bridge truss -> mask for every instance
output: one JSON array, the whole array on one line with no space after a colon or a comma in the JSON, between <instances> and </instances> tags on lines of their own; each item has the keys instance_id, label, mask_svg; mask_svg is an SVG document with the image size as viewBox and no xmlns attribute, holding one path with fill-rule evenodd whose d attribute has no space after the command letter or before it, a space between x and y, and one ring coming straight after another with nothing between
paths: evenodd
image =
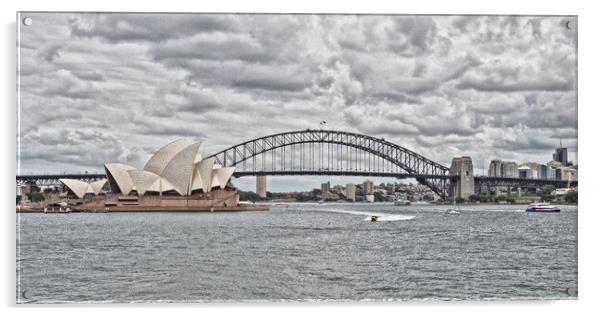
<instances>
[{"instance_id":1,"label":"bridge truss","mask_svg":"<svg viewBox=\"0 0 602 316\"><path fill-rule=\"evenodd\" d=\"M278 175L320 175L365 176L405 178L416 178L418 182L427 186L444 199L448 196L450 175L448 168L414 152L384 139L353 133L329 130L304 130L276 134L253 139L226 149L213 155L218 163L224 166L236 166L235 176Z\"/></svg>"},{"instance_id":2,"label":"bridge truss","mask_svg":"<svg viewBox=\"0 0 602 316\"><path fill-rule=\"evenodd\" d=\"M58 179L73 179L90 182L99 180L106 179L106 174L86 173L80 174L48 174L40 175L42 174L32 175L18 175L16 178L16 185L25 185L48 186L59 186L63 184Z\"/></svg>"}]
</instances>

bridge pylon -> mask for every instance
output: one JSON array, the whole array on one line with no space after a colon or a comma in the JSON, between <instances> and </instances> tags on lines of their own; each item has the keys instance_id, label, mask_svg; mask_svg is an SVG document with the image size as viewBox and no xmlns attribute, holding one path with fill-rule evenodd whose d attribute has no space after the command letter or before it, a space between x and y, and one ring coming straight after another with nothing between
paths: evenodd
<instances>
[{"instance_id":1,"label":"bridge pylon","mask_svg":"<svg viewBox=\"0 0 602 316\"><path fill-rule=\"evenodd\" d=\"M267 198L267 177L264 175L258 175L256 178L256 194L261 198Z\"/></svg>"},{"instance_id":2,"label":"bridge pylon","mask_svg":"<svg viewBox=\"0 0 602 316\"><path fill-rule=\"evenodd\" d=\"M455 199L459 197L467 199L475 193L475 189L474 172L473 165L471 157L467 156L461 157L456 157L452 159L450 171L450 175L458 177L453 179L450 182L450 190L449 188L450 196Z\"/></svg>"}]
</instances>

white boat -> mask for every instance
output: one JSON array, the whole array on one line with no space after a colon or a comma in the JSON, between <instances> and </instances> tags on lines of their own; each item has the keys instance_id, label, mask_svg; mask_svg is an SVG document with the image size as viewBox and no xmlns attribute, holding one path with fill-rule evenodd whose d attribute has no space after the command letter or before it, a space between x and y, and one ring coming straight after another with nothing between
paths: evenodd
<instances>
[{"instance_id":1,"label":"white boat","mask_svg":"<svg viewBox=\"0 0 602 316\"><path fill-rule=\"evenodd\" d=\"M560 210L558 207L551 205L548 203L532 203L527 207L526 212L560 212Z\"/></svg>"},{"instance_id":2,"label":"white boat","mask_svg":"<svg viewBox=\"0 0 602 316\"><path fill-rule=\"evenodd\" d=\"M446 212L446 214L459 214L461 213L457 210L453 209L448 209Z\"/></svg>"}]
</instances>

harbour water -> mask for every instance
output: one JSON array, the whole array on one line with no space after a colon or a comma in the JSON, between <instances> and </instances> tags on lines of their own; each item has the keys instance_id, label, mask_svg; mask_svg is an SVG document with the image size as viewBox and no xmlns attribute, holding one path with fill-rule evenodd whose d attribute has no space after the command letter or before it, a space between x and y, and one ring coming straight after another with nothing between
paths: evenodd
<instances>
[{"instance_id":1,"label":"harbour water","mask_svg":"<svg viewBox=\"0 0 602 316\"><path fill-rule=\"evenodd\" d=\"M446 214L447 206L424 205L416 206L395 206L391 204L337 204L291 204L287 207L274 206L270 212L201 213L17 214L17 301L22 303L85 302L175 302L271 300L358 300L501 299L575 299L577 294L577 206L563 206L560 213L525 213L524 207L515 205L487 205L459 206L461 214ZM374 222L365 219L372 213L391 216L388 221Z\"/></svg>"}]
</instances>

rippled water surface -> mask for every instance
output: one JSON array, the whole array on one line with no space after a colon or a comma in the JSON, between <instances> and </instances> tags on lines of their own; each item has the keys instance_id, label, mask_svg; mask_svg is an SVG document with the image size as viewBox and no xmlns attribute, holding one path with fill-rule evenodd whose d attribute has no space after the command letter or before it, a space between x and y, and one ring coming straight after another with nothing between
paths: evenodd
<instances>
[{"instance_id":1,"label":"rippled water surface","mask_svg":"<svg viewBox=\"0 0 602 316\"><path fill-rule=\"evenodd\" d=\"M563 205L561 214L525 213L522 206L461 206L461 214L445 214L446 206L407 206L352 204L291 204L286 208L274 206L271 212L210 213L18 214L17 298L19 302L84 302L269 300L460 299L575 298L577 286L577 208ZM388 221L372 222L364 220L372 212L391 216Z\"/></svg>"}]
</instances>

